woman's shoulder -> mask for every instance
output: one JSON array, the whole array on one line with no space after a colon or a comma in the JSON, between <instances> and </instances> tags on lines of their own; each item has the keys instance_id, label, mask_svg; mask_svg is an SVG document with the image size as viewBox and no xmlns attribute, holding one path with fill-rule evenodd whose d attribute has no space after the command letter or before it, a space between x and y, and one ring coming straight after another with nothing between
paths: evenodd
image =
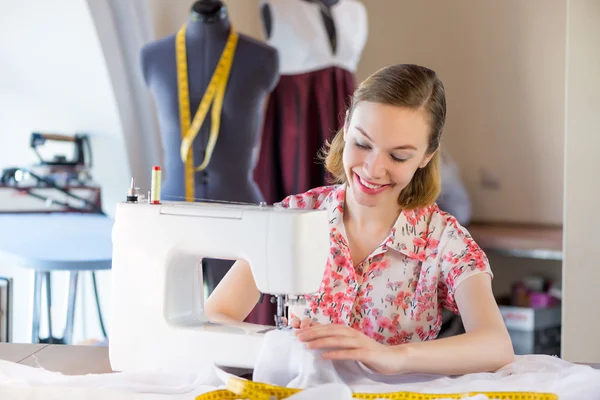
<instances>
[{"instance_id":1,"label":"woman's shoulder","mask_svg":"<svg viewBox=\"0 0 600 400\"><path fill-rule=\"evenodd\" d=\"M456 251L474 249L479 247L471 235L467 228L460 223L457 218L448 212L441 210L436 203L432 205L404 212L407 225L411 225L415 228L411 231L414 237L422 239L430 243L435 243L440 252L444 249Z\"/></svg>"},{"instance_id":2,"label":"woman's shoulder","mask_svg":"<svg viewBox=\"0 0 600 400\"><path fill-rule=\"evenodd\" d=\"M336 195L339 188L338 184L329 186L322 186L311 189L303 193L295 194L287 196L281 201L274 205L286 208L309 209L320 209L325 208L327 203L326 200Z\"/></svg>"},{"instance_id":3,"label":"woman's shoulder","mask_svg":"<svg viewBox=\"0 0 600 400\"><path fill-rule=\"evenodd\" d=\"M489 262L485 253L472 236L466 227L460 224L452 214L441 210L435 205L431 209L429 232L437 232L435 238L439 244L440 258L443 262L452 260L454 265L469 265L472 269L485 270L489 268Z\"/></svg>"},{"instance_id":4,"label":"woman's shoulder","mask_svg":"<svg viewBox=\"0 0 600 400\"><path fill-rule=\"evenodd\" d=\"M427 214L429 214L429 222L428 230L430 231L435 230L440 235L453 233L458 236L461 237L465 236L471 238L467 228L461 224L455 216L448 212L443 211L436 203L427 208Z\"/></svg>"}]
</instances>

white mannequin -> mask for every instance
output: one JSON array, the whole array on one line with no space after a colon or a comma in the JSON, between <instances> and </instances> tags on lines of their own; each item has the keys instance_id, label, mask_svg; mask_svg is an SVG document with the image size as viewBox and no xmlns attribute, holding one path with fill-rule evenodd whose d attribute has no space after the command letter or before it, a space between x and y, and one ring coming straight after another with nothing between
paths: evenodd
<instances>
[{"instance_id":1,"label":"white mannequin","mask_svg":"<svg viewBox=\"0 0 600 400\"><path fill-rule=\"evenodd\" d=\"M357 0L318 0L314 1L296 0L263 0L261 11L263 23L263 33L268 44L278 50L280 62L280 74L298 74L335 66L346 69L351 72L355 72L367 39L368 32L367 13L363 3ZM331 17L336 40L334 54L329 38L330 34L328 25L323 21L322 12Z\"/></svg>"}]
</instances>

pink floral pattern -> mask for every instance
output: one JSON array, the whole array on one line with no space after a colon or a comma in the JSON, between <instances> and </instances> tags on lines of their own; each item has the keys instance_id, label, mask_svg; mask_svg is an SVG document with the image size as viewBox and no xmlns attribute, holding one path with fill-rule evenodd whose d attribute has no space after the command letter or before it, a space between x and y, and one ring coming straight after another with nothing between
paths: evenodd
<instances>
[{"instance_id":1,"label":"pink floral pattern","mask_svg":"<svg viewBox=\"0 0 600 400\"><path fill-rule=\"evenodd\" d=\"M463 280L478 273L486 273L493 277L486 255L454 217L440 210L437 205L401 213L387 238L363 261L354 268L347 240L343 232L343 219L345 192L345 185L319 187L302 194L288 196L277 205L284 207L328 210L330 225L330 254L320 289L318 293L306 296L307 305L290 307L290 314L302 318L308 317L321 323L345 324L359 330L381 343L393 345L409 342L435 339L439 333L442 321L442 311L445 307L456 314L460 313L453 297L456 289Z\"/></svg>"}]
</instances>

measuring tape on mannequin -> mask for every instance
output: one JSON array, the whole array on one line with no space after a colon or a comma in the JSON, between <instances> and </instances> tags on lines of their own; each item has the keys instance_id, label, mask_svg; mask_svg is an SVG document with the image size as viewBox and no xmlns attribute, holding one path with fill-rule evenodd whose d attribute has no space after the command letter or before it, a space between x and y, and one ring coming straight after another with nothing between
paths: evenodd
<instances>
[{"instance_id":1,"label":"measuring tape on mannequin","mask_svg":"<svg viewBox=\"0 0 600 400\"><path fill-rule=\"evenodd\" d=\"M192 121L190 107L185 33L187 25L182 25L176 36L176 55L180 120L182 140L180 151L181 159L185 167L184 177L186 201L190 202L194 200L195 192L195 172L204 170L209 163L219 134L221 113L225 91L228 81L238 39L238 35L232 28L218 63ZM211 130L203 162L198 167L194 167L194 161L192 145L206 117L209 108L212 103L211 118Z\"/></svg>"},{"instance_id":2,"label":"measuring tape on mannequin","mask_svg":"<svg viewBox=\"0 0 600 400\"><path fill-rule=\"evenodd\" d=\"M198 400L236 400L240 399L249 400L266 400L285 399L301 391L301 389L288 388L250 381L243 379L234 377L229 379L226 390L218 390L202 394L195 399ZM463 399L480 394L487 396L491 400L558 400L558 396L550 393L524 392L471 392L434 394L411 392L392 392L388 393L354 393L352 397L355 399L361 399L420 400L453 399Z\"/></svg>"}]
</instances>

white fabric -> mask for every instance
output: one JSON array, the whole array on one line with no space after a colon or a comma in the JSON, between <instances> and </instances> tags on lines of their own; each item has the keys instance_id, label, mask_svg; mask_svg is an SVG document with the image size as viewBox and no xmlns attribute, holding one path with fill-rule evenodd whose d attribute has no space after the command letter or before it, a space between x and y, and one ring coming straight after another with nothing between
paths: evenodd
<instances>
[{"instance_id":1,"label":"white fabric","mask_svg":"<svg viewBox=\"0 0 600 400\"><path fill-rule=\"evenodd\" d=\"M280 74L285 75L305 73L329 67L341 67L351 72L355 72L367 39L367 16L365 7L359 0L339 0L331 9L331 14L335 24L337 41L337 51L333 55L328 34L321 15L319 2L312 2L297 0L264 0L264 3L269 5L271 17L271 30L270 36L265 42L277 49L279 56Z\"/></svg>"},{"instance_id":2,"label":"white fabric","mask_svg":"<svg viewBox=\"0 0 600 400\"><path fill-rule=\"evenodd\" d=\"M318 356L319 352L307 350L295 337L292 331L270 331L267 336L254 372L253 380L282 386L306 389L289 398L293 400L322 398L351 400L353 392L383 392L414 391L428 393L490 391L539 391L556 393L561 400L600 399L600 371L587 366L573 364L557 358L548 356L518 356L515 362L495 373L472 374L454 378L436 375L413 374L390 376L376 374L355 362L344 362L323 360ZM224 388L230 374L216 367L208 366L207 372L200 376L188 375L170 375L162 373L121 373L69 376L43 369L43 364L36 368L0 360L0 399L25 399L32 400L69 399L120 400L189 399L210 391ZM487 399L480 395L468 398L472 400Z\"/></svg>"},{"instance_id":3,"label":"white fabric","mask_svg":"<svg viewBox=\"0 0 600 400\"><path fill-rule=\"evenodd\" d=\"M423 382L431 381L441 377L437 375L415 374L407 375L387 376L376 374L371 371L361 363L354 362L325 360L319 357L319 351L306 349L305 344L299 341L291 330L269 331L265 340L266 345L261 350L253 375L253 380L266 383L293 388L309 388L328 383L342 383L351 386L353 390L357 386L368 386L377 385L381 382L389 382L396 384ZM280 368L273 368L276 364Z\"/></svg>"},{"instance_id":4,"label":"white fabric","mask_svg":"<svg viewBox=\"0 0 600 400\"><path fill-rule=\"evenodd\" d=\"M187 375L171 375L163 373L120 373L73 375L66 375L44 369L44 365L38 364L37 368L0 360L0 399L42 399L47 400L52 398L61 399L114 399L119 400L140 399L189 399L191 394L200 394L220 388L224 388L227 376L218 376L221 371L207 369L207 373L201 376Z\"/></svg>"},{"instance_id":5,"label":"white fabric","mask_svg":"<svg viewBox=\"0 0 600 400\"><path fill-rule=\"evenodd\" d=\"M282 386L300 388L309 388L326 383L335 383L347 385L353 392L372 393L407 391L430 393L442 393L498 391L523 391L550 392L559 395L560 400L581 399L600 399L600 371L587 366L570 363L555 357L540 355L517 356L514 362L494 373L480 373L456 377L422 374L412 374L388 376L374 373L359 363L355 362L325 360L319 357L319 351L312 351L305 349L304 344L297 340L292 331L271 331L261 352L254 373L253 380ZM485 399L487 396L473 396L469 399Z\"/></svg>"}]
</instances>

